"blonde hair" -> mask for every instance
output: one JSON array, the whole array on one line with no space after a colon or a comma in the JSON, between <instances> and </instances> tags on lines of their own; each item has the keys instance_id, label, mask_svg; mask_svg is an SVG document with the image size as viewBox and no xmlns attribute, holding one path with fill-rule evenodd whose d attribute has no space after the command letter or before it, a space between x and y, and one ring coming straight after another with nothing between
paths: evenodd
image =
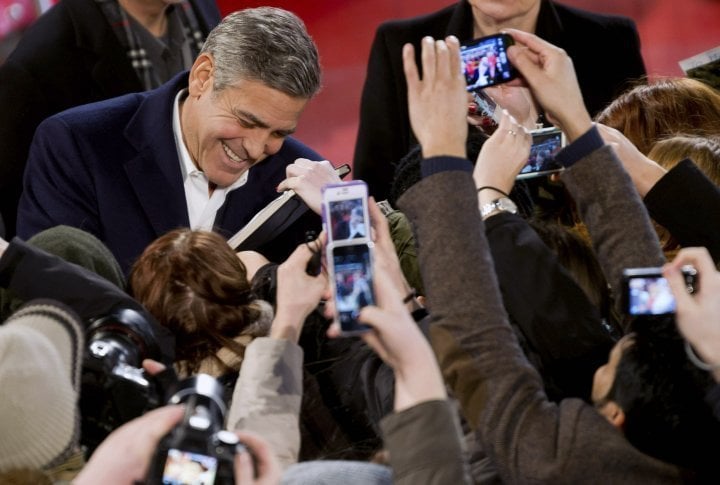
<instances>
[{"instance_id":1,"label":"blonde hair","mask_svg":"<svg viewBox=\"0 0 720 485\"><path fill-rule=\"evenodd\" d=\"M669 170L682 160L689 159L716 185L720 186L720 136L708 137L682 134L660 140L653 144L648 154L649 158Z\"/></svg>"},{"instance_id":2,"label":"blonde hair","mask_svg":"<svg viewBox=\"0 0 720 485\"><path fill-rule=\"evenodd\" d=\"M720 137L708 137L682 134L669 137L658 141L651 146L647 157L669 170L683 160L690 159L715 185L720 186ZM657 233L666 258L672 261L681 247L679 243L665 227L653 221Z\"/></svg>"}]
</instances>

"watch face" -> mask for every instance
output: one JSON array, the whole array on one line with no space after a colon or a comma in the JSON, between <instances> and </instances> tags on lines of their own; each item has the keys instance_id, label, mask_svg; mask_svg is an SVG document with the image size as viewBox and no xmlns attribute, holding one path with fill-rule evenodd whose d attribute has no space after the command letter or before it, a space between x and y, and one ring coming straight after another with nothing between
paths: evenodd
<instances>
[{"instance_id":1,"label":"watch face","mask_svg":"<svg viewBox=\"0 0 720 485\"><path fill-rule=\"evenodd\" d=\"M509 212L514 214L517 213L517 208L514 202L508 198L502 198L498 200L498 208L501 210Z\"/></svg>"}]
</instances>

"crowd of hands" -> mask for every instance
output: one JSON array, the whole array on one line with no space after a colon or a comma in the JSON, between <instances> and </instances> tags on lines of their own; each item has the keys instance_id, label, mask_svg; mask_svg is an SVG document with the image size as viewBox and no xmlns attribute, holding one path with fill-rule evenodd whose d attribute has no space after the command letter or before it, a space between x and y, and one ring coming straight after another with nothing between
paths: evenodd
<instances>
[{"instance_id":1,"label":"crowd of hands","mask_svg":"<svg viewBox=\"0 0 720 485\"><path fill-rule=\"evenodd\" d=\"M493 95L505 109L500 116L498 127L484 145L474 169L473 177L477 186L492 186L509 193L529 154L531 139L526 120L534 121L537 105L541 106L548 121L563 130L570 144L589 130L594 124L584 105L571 60L564 51L531 34L509 29L516 42L508 51L509 58L522 74L522 80L494 88ZM373 329L360 337L393 369L395 376L395 410L400 411L426 401L447 399L446 388L431 346L412 317L404 299L409 287L403 275L391 237L387 221L372 199L370 213L375 248L373 265L376 305L363 308L358 319ZM423 38L421 55L422 77L416 64L413 45L406 45L403 52L411 124L422 149L423 157L448 156L466 158L465 146L468 130L467 108L468 96L460 67L459 42L454 36L443 40ZM706 248L685 248L662 268L677 301L676 318L679 330L706 363L720 363L720 297L720 275ZM98 448L75 481L77 485L104 483L106 477L113 477L119 483L131 483L144 477L160 439L182 420L183 406L172 405L153 410L117 429ZM326 241L324 232L312 243L300 245L278 269L277 310L270 333L271 337L297 339L305 317L325 299L327 316L332 315L332 301L326 268L316 276L307 274L306 268L315 247L322 247ZM278 461L263 437L238 429L237 436L253 453L239 452L235 459L236 481L245 484L278 484L282 473ZM616 151L642 197L661 178L665 170L642 154L618 131L599 124L600 134ZM329 164L299 161L288 168L288 178L277 190L295 189L314 211L319 212L320 192L306 188L333 181ZM698 270L699 286L691 296L686 290L681 268L691 264ZM498 196L481 190L477 195L479 207ZM148 360L143 364L149 373L158 372L160 364ZM327 332L330 337L339 337L339 330L334 323ZM714 372L715 380L720 381L719 369Z\"/></svg>"}]
</instances>

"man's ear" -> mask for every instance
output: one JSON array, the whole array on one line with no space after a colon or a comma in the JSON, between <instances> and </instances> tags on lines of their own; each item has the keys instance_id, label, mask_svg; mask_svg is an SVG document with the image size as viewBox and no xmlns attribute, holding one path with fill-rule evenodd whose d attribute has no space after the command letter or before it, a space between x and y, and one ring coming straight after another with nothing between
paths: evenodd
<instances>
[{"instance_id":1,"label":"man's ear","mask_svg":"<svg viewBox=\"0 0 720 485\"><path fill-rule=\"evenodd\" d=\"M615 427L622 430L623 426L624 426L625 416L623 409L614 401L611 400L604 403L603 406L598 409L601 415L602 415Z\"/></svg>"},{"instance_id":2,"label":"man's ear","mask_svg":"<svg viewBox=\"0 0 720 485\"><path fill-rule=\"evenodd\" d=\"M194 97L198 97L203 94L208 92L212 87L214 68L214 59L210 54L202 53L197 57L190 70L189 75L189 96Z\"/></svg>"}]
</instances>

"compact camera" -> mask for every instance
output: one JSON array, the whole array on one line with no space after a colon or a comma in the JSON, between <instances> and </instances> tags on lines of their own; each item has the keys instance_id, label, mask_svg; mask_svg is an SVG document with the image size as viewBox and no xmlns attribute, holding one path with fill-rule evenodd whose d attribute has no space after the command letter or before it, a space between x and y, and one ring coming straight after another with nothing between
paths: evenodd
<instances>
[{"instance_id":1,"label":"compact camera","mask_svg":"<svg viewBox=\"0 0 720 485\"><path fill-rule=\"evenodd\" d=\"M656 267L646 268L628 268L623 271L623 291L625 312L630 315L663 315L675 313L676 303L668 282L662 275L662 268ZM697 285L697 271L691 266L683 266L682 271L685 281L687 293L694 293Z\"/></svg>"},{"instance_id":2,"label":"compact camera","mask_svg":"<svg viewBox=\"0 0 720 485\"><path fill-rule=\"evenodd\" d=\"M186 484L221 485L235 483L234 466L235 455L245 449L235 434L223 429L226 411L223 386L214 378L206 374L198 374L179 383L169 399L167 404L185 404L186 408L182 421L161 439L149 468L146 483L151 484L175 485Z\"/></svg>"},{"instance_id":3,"label":"compact camera","mask_svg":"<svg viewBox=\"0 0 720 485\"><path fill-rule=\"evenodd\" d=\"M328 238L326 251L328 271L332 286L336 312L334 319L340 323L341 334L346 336L355 335L368 331L371 327L359 323L357 319L360 311L364 306L374 304L372 257L373 244L370 237L370 230L367 185L362 181L353 181L336 184L329 184L323 187L322 206L323 222Z\"/></svg>"},{"instance_id":4,"label":"compact camera","mask_svg":"<svg viewBox=\"0 0 720 485\"><path fill-rule=\"evenodd\" d=\"M465 77L468 91L477 91L498 84L510 81L518 77L518 72L510 63L507 57L507 48L514 43L514 39L509 34L501 33L475 39L461 46L461 56L462 72Z\"/></svg>"}]
</instances>

